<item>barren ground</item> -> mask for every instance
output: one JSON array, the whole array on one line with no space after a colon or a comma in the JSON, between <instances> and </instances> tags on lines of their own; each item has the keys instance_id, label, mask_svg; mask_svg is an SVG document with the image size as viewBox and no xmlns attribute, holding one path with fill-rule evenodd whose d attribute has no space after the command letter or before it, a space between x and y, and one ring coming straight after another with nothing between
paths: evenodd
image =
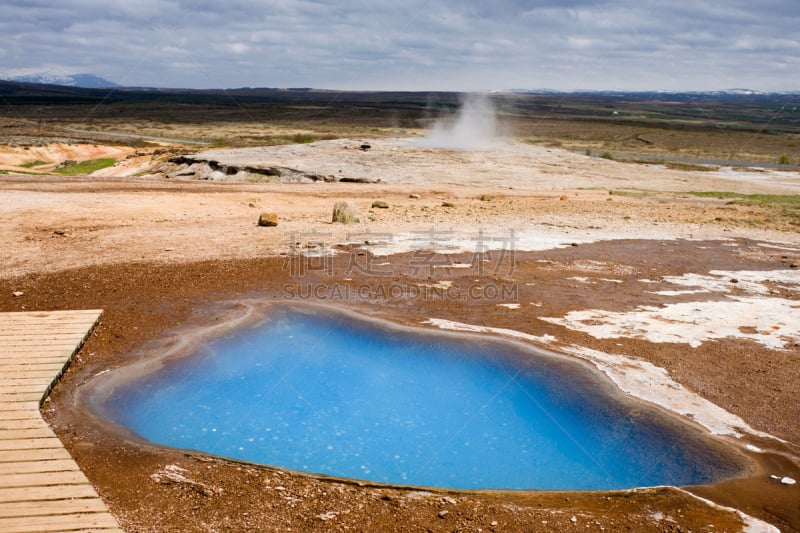
<instances>
[{"instance_id":1,"label":"barren ground","mask_svg":"<svg viewBox=\"0 0 800 533\"><path fill-rule=\"evenodd\" d=\"M128 442L85 415L79 390L94 374L149 354L165 334L230 318L241 298L308 299L422 327L458 328L517 338L592 361L625 391L680 414L686 421L713 431L753 463L747 476L688 491L786 530L800 530L800 486L783 484L770 476L800 478L800 366L800 239L796 219L777 208L685 194L701 190L798 194L798 173L754 170L683 171L614 162L532 145L468 153L409 147L374 139L368 151L359 150L360 139L287 147L202 153L193 157L239 167L254 165L287 167L306 173L380 180L374 183L285 183L136 176L153 160L149 152L117 148L132 158L95 176L73 178L16 174L0 176L0 310L104 308L101 322L45 405L45 415L127 531L293 530L298 531L587 531L736 531L744 527L741 516L674 488L659 488L610 493L458 492L372 486L345 480L328 480ZM347 200L359 208L362 222L346 226L329 222L335 201ZM159 473L172 464L197 483L157 483ZM515 289L503 298L475 298L474 288L503 285ZM258 214L267 211L279 214L278 228L257 227ZM485 239L494 239L494 254L479 255ZM18 169L23 160L0 159ZM385 201L389 208L371 208L375 200ZM306 254L334 250L334 256ZM430 248L448 255L430 256Z\"/></svg>"}]
</instances>

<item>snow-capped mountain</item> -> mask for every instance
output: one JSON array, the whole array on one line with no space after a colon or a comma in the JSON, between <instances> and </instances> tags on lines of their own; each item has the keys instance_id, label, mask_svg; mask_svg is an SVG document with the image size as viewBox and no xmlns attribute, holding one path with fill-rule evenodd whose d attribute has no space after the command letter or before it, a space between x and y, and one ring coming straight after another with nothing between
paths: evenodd
<instances>
[{"instance_id":1,"label":"snow-capped mountain","mask_svg":"<svg viewBox=\"0 0 800 533\"><path fill-rule=\"evenodd\" d=\"M83 74L60 75L62 74L36 74L11 78L10 81L29 83L45 84L66 86L88 88L107 88L120 87L116 83L107 80L93 74L81 73Z\"/></svg>"}]
</instances>

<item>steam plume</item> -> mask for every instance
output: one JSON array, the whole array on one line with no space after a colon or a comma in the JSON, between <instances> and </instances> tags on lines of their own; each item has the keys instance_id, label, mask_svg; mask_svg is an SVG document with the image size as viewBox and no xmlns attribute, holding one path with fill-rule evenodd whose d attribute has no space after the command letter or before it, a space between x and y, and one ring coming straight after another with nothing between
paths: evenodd
<instances>
[{"instance_id":1,"label":"steam plume","mask_svg":"<svg viewBox=\"0 0 800 533\"><path fill-rule=\"evenodd\" d=\"M432 127L426 137L413 143L420 146L454 149L473 149L490 148L499 144L498 127L496 109L490 98L484 94L471 94L463 96L461 106L454 117L446 120L438 120Z\"/></svg>"}]
</instances>

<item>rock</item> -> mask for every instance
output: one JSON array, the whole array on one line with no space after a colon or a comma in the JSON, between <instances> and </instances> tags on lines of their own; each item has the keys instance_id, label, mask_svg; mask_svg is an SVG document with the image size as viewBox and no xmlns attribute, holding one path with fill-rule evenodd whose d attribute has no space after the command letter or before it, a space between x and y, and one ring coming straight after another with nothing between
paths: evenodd
<instances>
[{"instance_id":1,"label":"rock","mask_svg":"<svg viewBox=\"0 0 800 533\"><path fill-rule=\"evenodd\" d=\"M366 143L363 144L359 146L362 151L366 151L370 149L371 149L371 145Z\"/></svg>"},{"instance_id":2,"label":"rock","mask_svg":"<svg viewBox=\"0 0 800 533\"><path fill-rule=\"evenodd\" d=\"M450 202L444 201L446 202L442 202L441 206L446 208L450 208L455 207L455 204Z\"/></svg>"},{"instance_id":3,"label":"rock","mask_svg":"<svg viewBox=\"0 0 800 533\"><path fill-rule=\"evenodd\" d=\"M358 213L355 207L344 201L339 201L334 205L332 219L333 224L339 222L339 223L348 224L361 222L360 221Z\"/></svg>"},{"instance_id":4,"label":"rock","mask_svg":"<svg viewBox=\"0 0 800 533\"><path fill-rule=\"evenodd\" d=\"M493 200L493 196L487 194L483 194L479 197L480 201L488 202Z\"/></svg>"},{"instance_id":5,"label":"rock","mask_svg":"<svg viewBox=\"0 0 800 533\"><path fill-rule=\"evenodd\" d=\"M781 478L780 482L785 485L792 485L796 484L796 480L790 477L785 477Z\"/></svg>"},{"instance_id":6,"label":"rock","mask_svg":"<svg viewBox=\"0 0 800 533\"><path fill-rule=\"evenodd\" d=\"M438 517L443 519L444 518L450 513L446 510L442 510L438 512Z\"/></svg>"},{"instance_id":7,"label":"rock","mask_svg":"<svg viewBox=\"0 0 800 533\"><path fill-rule=\"evenodd\" d=\"M213 496L214 494L222 492L220 489L192 480L185 476L186 470L176 465L168 465L163 469L152 474L150 478L157 483L166 485L173 484L188 488L204 496Z\"/></svg>"},{"instance_id":8,"label":"rock","mask_svg":"<svg viewBox=\"0 0 800 533\"><path fill-rule=\"evenodd\" d=\"M22 291L14 291L13 293L12 291L12 296L16 298L24 296L24 292Z\"/></svg>"},{"instance_id":9,"label":"rock","mask_svg":"<svg viewBox=\"0 0 800 533\"><path fill-rule=\"evenodd\" d=\"M341 183L375 183L380 180L375 180L367 178L360 177L343 177L338 180Z\"/></svg>"},{"instance_id":10,"label":"rock","mask_svg":"<svg viewBox=\"0 0 800 533\"><path fill-rule=\"evenodd\" d=\"M269 227L274 227L278 225L278 214L271 212L266 212L260 214L258 222L258 226Z\"/></svg>"},{"instance_id":11,"label":"rock","mask_svg":"<svg viewBox=\"0 0 800 533\"><path fill-rule=\"evenodd\" d=\"M561 195L560 198L561 201L566 201L568 198L568 196L566 195Z\"/></svg>"},{"instance_id":12,"label":"rock","mask_svg":"<svg viewBox=\"0 0 800 533\"><path fill-rule=\"evenodd\" d=\"M419 194L413 193L411 194L409 194L409 198L412 199L419 199L421 198Z\"/></svg>"},{"instance_id":13,"label":"rock","mask_svg":"<svg viewBox=\"0 0 800 533\"><path fill-rule=\"evenodd\" d=\"M386 202L382 201L374 201L371 206L373 208L387 209L390 207L389 206Z\"/></svg>"}]
</instances>

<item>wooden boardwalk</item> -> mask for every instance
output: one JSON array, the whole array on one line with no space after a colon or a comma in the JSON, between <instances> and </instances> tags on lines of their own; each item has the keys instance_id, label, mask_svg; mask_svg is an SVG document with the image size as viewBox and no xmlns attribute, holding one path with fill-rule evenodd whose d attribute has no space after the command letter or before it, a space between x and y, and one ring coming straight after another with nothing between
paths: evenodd
<instances>
[{"instance_id":1,"label":"wooden boardwalk","mask_svg":"<svg viewBox=\"0 0 800 533\"><path fill-rule=\"evenodd\" d=\"M0 313L0 532L59 532L74 531L121 532L119 525L70 455L43 419L39 411L41 403L99 319L101 310L79 311Z\"/></svg>"}]
</instances>

